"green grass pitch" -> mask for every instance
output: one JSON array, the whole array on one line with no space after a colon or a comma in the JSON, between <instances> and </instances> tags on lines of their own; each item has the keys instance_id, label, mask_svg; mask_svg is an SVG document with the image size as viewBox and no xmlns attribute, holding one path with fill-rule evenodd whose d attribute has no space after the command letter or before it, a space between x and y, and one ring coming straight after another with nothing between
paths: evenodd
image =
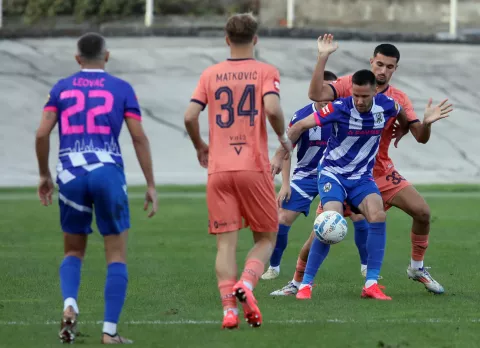
<instances>
[{"instance_id":1,"label":"green grass pitch","mask_svg":"<svg viewBox=\"0 0 480 348\"><path fill-rule=\"evenodd\" d=\"M410 218L395 208L387 213L387 247L381 282L393 300L385 302L361 299L362 278L360 274L359 257L354 243L351 222L346 240L331 248L331 253L318 273L312 301L299 301L294 298L269 297L270 292L284 285L293 275L298 251L310 232L317 199L308 218L300 217L291 229L288 248L285 253L279 278L272 281L260 281L255 292L264 317L264 325L254 330L243 323L238 331L220 331L222 313L214 270L215 238L207 234L207 211L202 187L159 187L160 204L158 215L150 221L142 208L142 188L130 188L130 203L132 226L129 239L129 289L118 332L133 340L138 347L336 347L478 347L480 320L479 224L480 186L437 186L419 187L433 211L430 243L425 262L432 274L445 288L445 294L436 296L426 292L422 284L407 279L406 270L410 257ZM0 347L61 347L57 335L62 309L58 273L63 251L57 204L47 208L40 206L33 189L0 189ZM106 270L103 249L103 242L96 230L90 237L82 273L82 283L79 296L81 337L77 340L81 347L99 346L103 308L103 289ZM244 258L252 243L251 233L245 229L240 236L237 266L243 267Z\"/></svg>"}]
</instances>

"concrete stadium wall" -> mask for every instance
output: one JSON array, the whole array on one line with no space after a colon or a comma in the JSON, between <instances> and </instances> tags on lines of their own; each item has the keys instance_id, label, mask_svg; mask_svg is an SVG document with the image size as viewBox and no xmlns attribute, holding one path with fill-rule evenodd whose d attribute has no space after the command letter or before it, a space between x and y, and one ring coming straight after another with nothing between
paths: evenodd
<instances>
[{"instance_id":1,"label":"concrete stadium wall","mask_svg":"<svg viewBox=\"0 0 480 348\"><path fill-rule=\"evenodd\" d=\"M407 24L415 24L421 27L434 27L449 22L450 0L295 0L295 25L299 27L314 24L318 24L324 26L357 26L378 27L382 26L384 30L388 30L385 24L393 25L395 30L403 30L407 31L413 29ZM286 0L261 0L260 18L263 25L271 26L278 25L281 20L286 18ZM458 11L458 23L467 26L480 27L480 0L459 0Z\"/></svg>"},{"instance_id":2,"label":"concrete stadium wall","mask_svg":"<svg viewBox=\"0 0 480 348\"><path fill-rule=\"evenodd\" d=\"M429 183L480 182L480 156L477 137L480 132L479 112L477 106L479 97L478 86L480 46L398 43L403 58L392 82L410 96L420 118L430 96L436 103L447 96L456 107L451 117L434 124L430 141L427 145L417 144L411 135L402 140L397 150L392 146L390 152L397 168L405 177L415 183ZM197 184L206 182L206 171L198 165L194 149L185 133L183 115L200 75L205 68L228 57L228 49L223 38L182 38L145 37L141 38L107 38L111 56L106 70L132 83L136 91L144 117L143 123L151 142L156 180L160 184ZM35 133L39 123L42 109L50 89L58 80L77 71L79 67L73 59L76 40L69 38L45 39L0 40L0 103L2 110L0 121L0 186L37 185L38 172L34 147ZM281 100L286 119L309 102L307 92L317 53L315 39L303 40L261 38L257 46L257 58L275 65L281 73ZM338 50L328 62L327 68L340 76L368 66L368 60L377 42L340 41ZM136 158L128 131L124 128L121 137L121 145L129 184L144 184L144 179ZM57 163L58 145L58 132L56 127L51 140L50 165L53 174ZM278 142L272 129L268 125L270 154L277 148ZM202 135L207 141L208 131L206 112L200 118Z\"/></svg>"}]
</instances>

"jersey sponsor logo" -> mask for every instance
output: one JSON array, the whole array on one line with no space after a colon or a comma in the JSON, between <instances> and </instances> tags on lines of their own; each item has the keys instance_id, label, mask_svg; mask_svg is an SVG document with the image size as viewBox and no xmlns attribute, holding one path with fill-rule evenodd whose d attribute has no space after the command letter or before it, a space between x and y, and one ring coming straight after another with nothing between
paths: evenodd
<instances>
[{"instance_id":1,"label":"jersey sponsor logo","mask_svg":"<svg viewBox=\"0 0 480 348\"><path fill-rule=\"evenodd\" d=\"M325 117L332 113L333 113L333 105L334 104L330 103L325 106L321 108L320 113L319 113L321 117Z\"/></svg>"}]
</instances>

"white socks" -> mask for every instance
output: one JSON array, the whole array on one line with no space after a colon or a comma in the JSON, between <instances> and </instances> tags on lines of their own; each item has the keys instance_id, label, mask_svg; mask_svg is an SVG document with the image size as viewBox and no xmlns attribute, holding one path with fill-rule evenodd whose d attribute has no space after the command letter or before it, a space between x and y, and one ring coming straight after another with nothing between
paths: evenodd
<instances>
[{"instance_id":1,"label":"white socks","mask_svg":"<svg viewBox=\"0 0 480 348\"><path fill-rule=\"evenodd\" d=\"M77 315L79 314L79 310L78 305L75 299L70 297L71 298L67 298L64 302L64 312L69 306L73 307L74 310Z\"/></svg>"},{"instance_id":2,"label":"white socks","mask_svg":"<svg viewBox=\"0 0 480 348\"><path fill-rule=\"evenodd\" d=\"M378 283L377 282L376 280L367 280L365 284L365 288L369 288L371 286Z\"/></svg>"},{"instance_id":3,"label":"white socks","mask_svg":"<svg viewBox=\"0 0 480 348\"><path fill-rule=\"evenodd\" d=\"M115 336L117 333L117 324L108 322L104 322L103 327L103 333L105 333L111 336Z\"/></svg>"},{"instance_id":4,"label":"white socks","mask_svg":"<svg viewBox=\"0 0 480 348\"><path fill-rule=\"evenodd\" d=\"M423 268L423 260L421 261L416 261L412 259L411 260L411 267L414 269L418 269Z\"/></svg>"},{"instance_id":5,"label":"white socks","mask_svg":"<svg viewBox=\"0 0 480 348\"><path fill-rule=\"evenodd\" d=\"M243 282L247 288L251 291L253 291L253 286L250 282L243 280Z\"/></svg>"}]
</instances>

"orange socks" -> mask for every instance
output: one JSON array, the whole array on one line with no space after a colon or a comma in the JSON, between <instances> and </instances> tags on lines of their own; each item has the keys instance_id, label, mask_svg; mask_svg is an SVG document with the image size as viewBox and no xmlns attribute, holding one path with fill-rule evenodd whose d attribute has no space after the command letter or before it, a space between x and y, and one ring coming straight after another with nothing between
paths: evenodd
<instances>
[{"instance_id":1,"label":"orange socks","mask_svg":"<svg viewBox=\"0 0 480 348\"><path fill-rule=\"evenodd\" d=\"M302 282L306 266L306 262L298 258L297 260L296 269L293 280L300 283Z\"/></svg>"},{"instance_id":2,"label":"orange socks","mask_svg":"<svg viewBox=\"0 0 480 348\"><path fill-rule=\"evenodd\" d=\"M258 282L259 278L264 271L265 266L264 263L257 259L247 259L245 266L245 268L243 272L240 281L241 279L243 282L247 282L252 286L252 290L254 288Z\"/></svg>"},{"instance_id":3,"label":"orange socks","mask_svg":"<svg viewBox=\"0 0 480 348\"><path fill-rule=\"evenodd\" d=\"M411 259L417 261L423 261L426 250L428 246L428 241L429 235L417 235L412 232L411 231L412 252Z\"/></svg>"},{"instance_id":4,"label":"orange socks","mask_svg":"<svg viewBox=\"0 0 480 348\"><path fill-rule=\"evenodd\" d=\"M223 308L226 310L230 308L237 308L236 298L233 294L233 287L236 283L236 279L232 279L230 280L226 280L218 282L218 286L220 293Z\"/></svg>"}]
</instances>

